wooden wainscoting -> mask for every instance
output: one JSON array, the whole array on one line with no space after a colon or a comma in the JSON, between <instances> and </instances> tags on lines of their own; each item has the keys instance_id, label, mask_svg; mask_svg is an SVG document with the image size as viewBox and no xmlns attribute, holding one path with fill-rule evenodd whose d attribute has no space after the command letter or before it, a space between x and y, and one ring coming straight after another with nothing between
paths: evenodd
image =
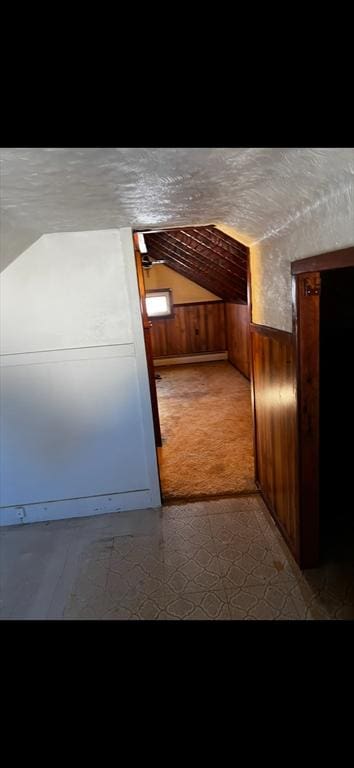
<instances>
[{"instance_id":1,"label":"wooden wainscoting","mask_svg":"<svg viewBox=\"0 0 354 768\"><path fill-rule=\"evenodd\" d=\"M248 305L232 303L226 303L225 307L226 319L226 328L228 352L229 361L244 375L249 379L250 375L250 314Z\"/></svg>"},{"instance_id":2,"label":"wooden wainscoting","mask_svg":"<svg viewBox=\"0 0 354 768\"><path fill-rule=\"evenodd\" d=\"M173 318L152 318L151 339L154 359L166 356L174 356L205 352L217 352L226 350L225 315L225 304L221 301L203 302L179 304L174 305L173 312Z\"/></svg>"},{"instance_id":3,"label":"wooden wainscoting","mask_svg":"<svg viewBox=\"0 0 354 768\"><path fill-rule=\"evenodd\" d=\"M292 334L277 329L251 324L251 358L255 429L255 462L256 482L272 515L282 532L297 561L300 556L297 491L297 454L296 441L297 437L296 374L295 348Z\"/></svg>"}]
</instances>

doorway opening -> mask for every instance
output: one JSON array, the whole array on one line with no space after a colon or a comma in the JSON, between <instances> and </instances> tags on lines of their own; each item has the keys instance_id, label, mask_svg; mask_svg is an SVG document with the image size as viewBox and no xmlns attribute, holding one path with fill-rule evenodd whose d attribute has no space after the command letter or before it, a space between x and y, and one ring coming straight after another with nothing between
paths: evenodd
<instances>
[{"instance_id":1,"label":"doorway opening","mask_svg":"<svg viewBox=\"0 0 354 768\"><path fill-rule=\"evenodd\" d=\"M346 562L348 567L354 568L354 520L350 481L353 462L353 453L351 445L354 423L353 387L351 370L354 333L354 247L344 250L294 262L292 268L294 283L294 312L298 370L297 380L298 396L298 460L299 474L298 507L300 538L299 562L303 568L312 568L322 564Z\"/></svg>"},{"instance_id":2,"label":"doorway opening","mask_svg":"<svg viewBox=\"0 0 354 768\"><path fill-rule=\"evenodd\" d=\"M150 384L162 498L165 503L184 500L193 500L258 493L254 477L253 419L250 377L250 303L249 248L214 225L134 232L134 238Z\"/></svg>"},{"instance_id":3,"label":"doorway opening","mask_svg":"<svg viewBox=\"0 0 354 768\"><path fill-rule=\"evenodd\" d=\"M354 431L354 420L352 359L354 335L354 267L324 271L321 274L320 319L320 449L319 464L320 470L319 485L320 525L320 559L345 558L350 551L354 562L354 521L352 492L350 479L353 471L353 455L352 442Z\"/></svg>"}]
</instances>

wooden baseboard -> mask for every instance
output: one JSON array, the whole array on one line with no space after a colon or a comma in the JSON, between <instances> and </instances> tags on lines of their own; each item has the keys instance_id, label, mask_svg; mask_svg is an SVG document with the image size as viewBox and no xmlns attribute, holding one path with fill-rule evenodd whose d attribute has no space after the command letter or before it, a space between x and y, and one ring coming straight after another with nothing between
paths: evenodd
<instances>
[{"instance_id":1,"label":"wooden baseboard","mask_svg":"<svg viewBox=\"0 0 354 768\"><path fill-rule=\"evenodd\" d=\"M188 363L209 362L224 360L228 360L228 351L216 353L198 353L189 355L185 355L172 357L154 358L154 366L158 367L162 366L184 364Z\"/></svg>"},{"instance_id":2,"label":"wooden baseboard","mask_svg":"<svg viewBox=\"0 0 354 768\"><path fill-rule=\"evenodd\" d=\"M0 508L0 527L58 520L69 518L77 518L95 516L104 514L156 507L160 505L160 499L156 498L151 490L141 490L116 493L46 502L33 503Z\"/></svg>"}]
</instances>

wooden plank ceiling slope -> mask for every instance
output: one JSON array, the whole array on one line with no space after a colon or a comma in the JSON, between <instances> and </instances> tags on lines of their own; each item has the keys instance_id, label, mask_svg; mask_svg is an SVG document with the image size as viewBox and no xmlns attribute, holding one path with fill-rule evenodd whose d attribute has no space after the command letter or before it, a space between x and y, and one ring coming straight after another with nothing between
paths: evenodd
<instances>
[{"instance_id":1,"label":"wooden plank ceiling slope","mask_svg":"<svg viewBox=\"0 0 354 768\"><path fill-rule=\"evenodd\" d=\"M153 260L164 260L167 266L223 299L224 301L245 304L247 303L247 274L249 249L240 242L220 231L213 225L197 227L186 227L155 232L143 232L149 258Z\"/></svg>"}]
</instances>

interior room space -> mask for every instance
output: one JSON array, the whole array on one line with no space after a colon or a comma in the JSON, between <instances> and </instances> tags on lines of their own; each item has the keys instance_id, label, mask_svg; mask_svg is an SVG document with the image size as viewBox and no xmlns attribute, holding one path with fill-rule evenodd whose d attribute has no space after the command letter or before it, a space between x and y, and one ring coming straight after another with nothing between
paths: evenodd
<instances>
[{"instance_id":1,"label":"interior room space","mask_svg":"<svg viewBox=\"0 0 354 768\"><path fill-rule=\"evenodd\" d=\"M238 495L255 491L249 359L249 311L247 299L248 248L215 227L197 227L144 234L142 261L146 307L149 323L161 438L158 454L161 488L164 501Z\"/></svg>"},{"instance_id":2,"label":"interior room space","mask_svg":"<svg viewBox=\"0 0 354 768\"><path fill-rule=\"evenodd\" d=\"M216 620L354 620L354 545L351 489L353 417L352 377L354 266L354 148L258 147L4 147L0 155L0 619Z\"/></svg>"}]
</instances>

